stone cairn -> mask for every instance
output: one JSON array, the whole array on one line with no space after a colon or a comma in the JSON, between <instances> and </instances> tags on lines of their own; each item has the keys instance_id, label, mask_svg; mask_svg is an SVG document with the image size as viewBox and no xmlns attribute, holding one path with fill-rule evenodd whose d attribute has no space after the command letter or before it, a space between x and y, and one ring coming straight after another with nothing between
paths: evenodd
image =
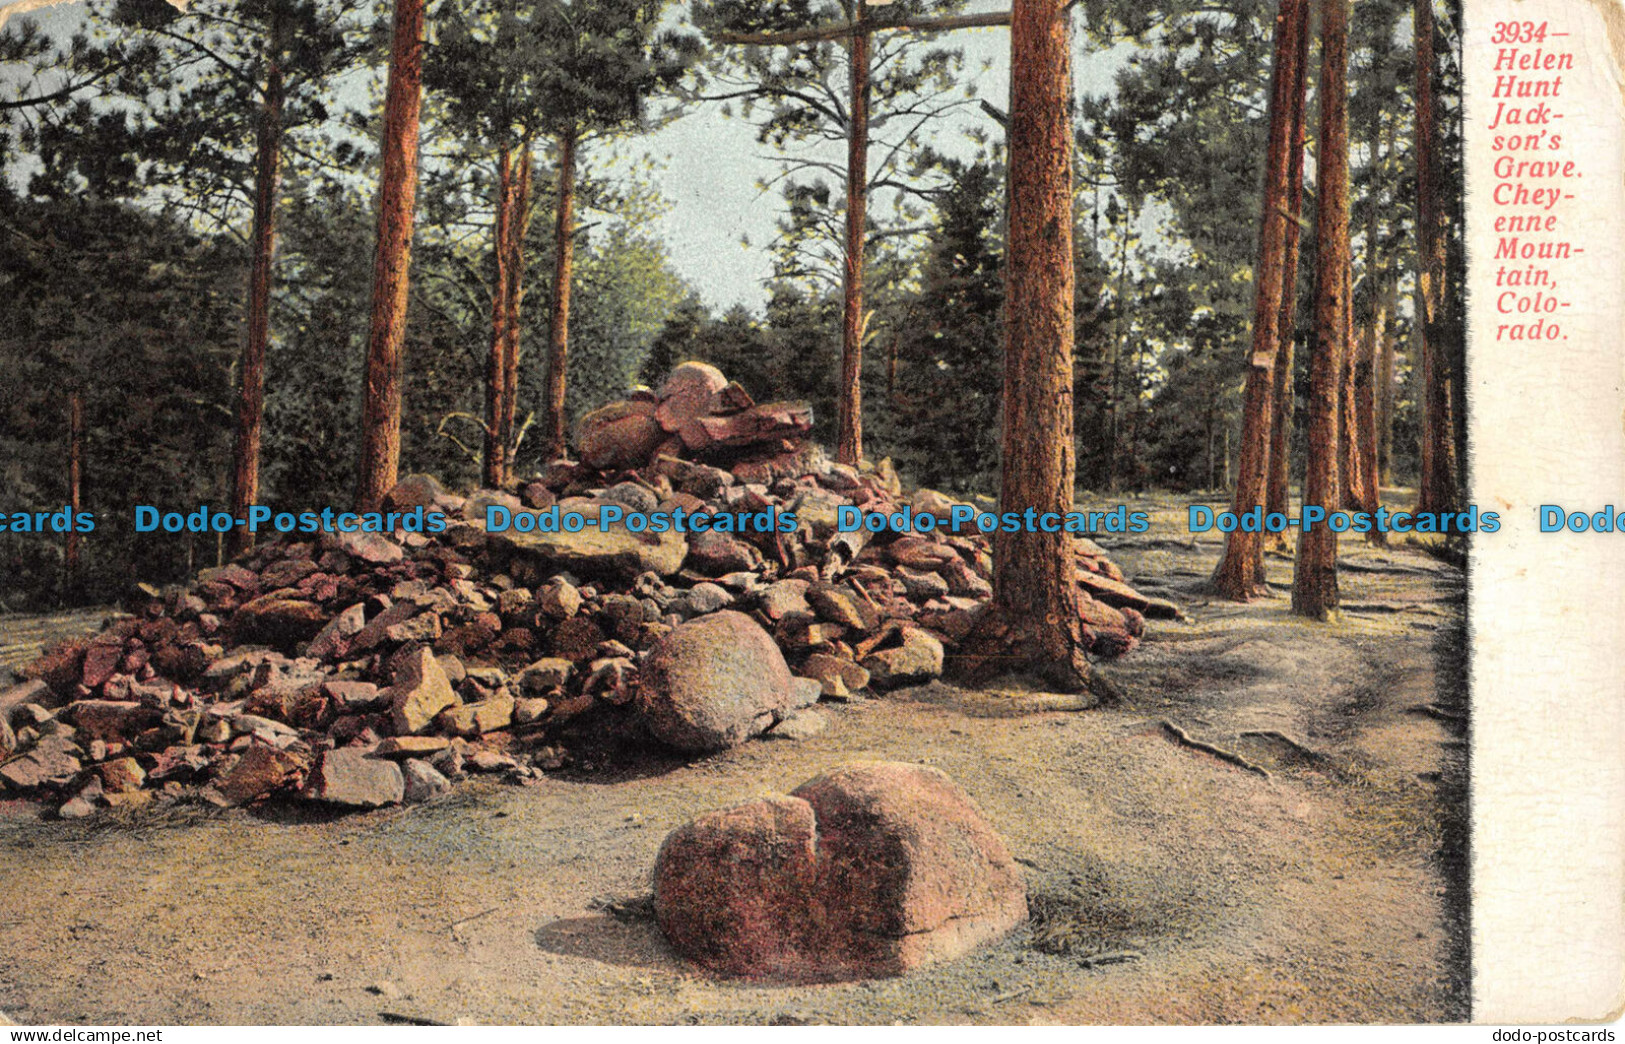
<instances>
[{"instance_id":1,"label":"stone cairn","mask_svg":"<svg viewBox=\"0 0 1625 1044\"><path fill-rule=\"evenodd\" d=\"M450 522L445 532L364 532L278 537L226 566L202 570L189 587L154 591L137 613L112 618L100 633L55 644L0 696L0 791L50 800L69 819L160 798L242 806L280 793L357 809L428 799L470 771L526 783L574 758L573 738L618 730L688 753L714 752L758 736L804 738L825 723L809 706L931 681L941 673L945 649L966 635L990 593L990 544L982 534L837 532L838 507L948 518L956 502L927 489L906 496L889 461L858 469L833 463L808 437L812 414L806 403L758 403L709 364L683 363L657 392L642 389L581 419L574 434L579 461L558 461L513 491L452 495L430 476L408 476L386 498L387 511L439 510ZM1096 657L1119 657L1137 645L1148 617L1178 617L1175 605L1137 593L1095 543L1075 540L1080 609ZM643 534L590 522L609 504L628 512L796 513L798 530ZM488 507L580 512L591 524L576 533L486 531Z\"/></svg>"}]
</instances>

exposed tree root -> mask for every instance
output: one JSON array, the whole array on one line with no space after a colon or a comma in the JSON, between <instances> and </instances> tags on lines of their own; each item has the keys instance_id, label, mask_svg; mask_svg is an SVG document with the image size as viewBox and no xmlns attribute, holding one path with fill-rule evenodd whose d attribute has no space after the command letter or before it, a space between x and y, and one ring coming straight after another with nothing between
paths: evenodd
<instances>
[{"instance_id":1,"label":"exposed tree root","mask_svg":"<svg viewBox=\"0 0 1625 1044\"><path fill-rule=\"evenodd\" d=\"M1164 718L1159 723L1166 733L1180 745L1209 754L1242 769L1256 774L1267 780L1274 778L1268 770L1235 753L1189 736L1183 729Z\"/></svg>"},{"instance_id":2,"label":"exposed tree root","mask_svg":"<svg viewBox=\"0 0 1625 1044\"><path fill-rule=\"evenodd\" d=\"M1326 761L1326 756L1320 752L1306 746L1276 730L1247 730L1238 734L1244 738L1255 738L1264 739L1284 745L1292 750L1308 761L1320 763Z\"/></svg>"}]
</instances>

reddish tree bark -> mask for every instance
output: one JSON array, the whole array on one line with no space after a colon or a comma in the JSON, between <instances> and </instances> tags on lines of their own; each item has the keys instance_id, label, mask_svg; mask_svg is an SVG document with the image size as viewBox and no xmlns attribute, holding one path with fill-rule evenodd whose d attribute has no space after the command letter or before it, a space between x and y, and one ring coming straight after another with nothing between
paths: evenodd
<instances>
[{"instance_id":1,"label":"reddish tree bark","mask_svg":"<svg viewBox=\"0 0 1625 1044\"><path fill-rule=\"evenodd\" d=\"M863 457L861 377L864 329L863 292L868 167L867 163L870 95L871 35L862 28L850 37L850 114L849 118L845 240L845 256L843 270L843 340L837 423L837 461L855 467ZM864 3L859 3L859 23L863 22Z\"/></svg>"},{"instance_id":2,"label":"reddish tree bark","mask_svg":"<svg viewBox=\"0 0 1625 1044\"><path fill-rule=\"evenodd\" d=\"M1354 502L1358 510L1375 513L1382 505L1378 472L1378 434L1376 374L1377 345L1386 337L1388 318L1386 308L1387 296L1385 287L1377 287L1368 326L1360 340L1354 371L1354 392L1353 407L1357 418L1356 429L1358 434L1357 453L1359 488ZM1386 535L1373 527L1367 534L1368 543L1386 545Z\"/></svg>"},{"instance_id":3,"label":"reddish tree bark","mask_svg":"<svg viewBox=\"0 0 1625 1044\"><path fill-rule=\"evenodd\" d=\"M514 157L511 150L504 147L499 152L497 160L497 180L493 236L495 270L492 300L492 326L486 374L485 401L485 434L482 457L482 485L499 489L506 481L506 433L503 422L506 411L506 386L510 282L511 232L514 201Z\"/></svg>"},{"instance_id":4,"label":"reddish tree bark","mask_svg":"<svg viewBox=\"0 0 1625 1044\"><path fill-rule=\"evenodd\" d=\"M1277 362L1275 367L1266 513L1288 514L1290 507L1291 436L1295 420L1295 354L1306 129L1310 39L1310 5L1304 4L1297 10L1299 51L1295 66L1296 76L1291 117L1286 237L1283 249L1283 289L1278 324ZM1285 532L1266 538L1276 547L1284 549L1288 543Z\"/></svg>"},{"instance_id":5,"label":"reddish tree bark","mask_svg":"<svg viewBox=\"0 0 1625 1044\"><path fill-rule=\"evenodd\" d=\"M576 133L572 132L560 136L558 143L558 185L555 221L555 263L553 277L548 369L546 383L545 456L548 460L565 456L565 407L568 325L573 267Z\"/></svg>"},{"instance_id":6,"label":"reddish tree bark","mask_svg":"<svg viewBox=\"0 0 1625 1044\"><path fill-rule=\"evenodd\" d=\"M1446 279L1447 239L1439 206L1436 163L1438 140L1433 83L1435 59L1432 0L1414 0L1416 161L1417 173L1418 298L1423 416L1417 510L1424 512L1454 511L1458 498L1451 366L1442 342L1441 319Z\"/></svg>"},{"instance_id":7,"label":"reddish tree bark","mask_svg":"<svg viewBox=\"0 0 1625 1044\"><path fill-rule=\"evenodd\" d=\"M1340 501L1338 436L1340 428L1340 381L1350 328L1350 265L1347 94L1348 0L1326 0L1322 15L1322 69L1320 81L1320 145L1317 157L1317 246L1316 343L1311 369L1308 444L1304 504L1320 505L1331 511ZM1324 523L1299 533L1292 601L1293 612L1314 619L1330 619L1339 604L1337 569L1337 534Z\"/></svg>"},{"instance_id":8,"label":"reddish tree bark","mask_svg":"<svg viewBox=\"0 0 1625 1044\"><path fill-rule=\"evenodd\" d=\"M382 163L375 267L363 403L362 440L356 501L359 510L374 510L397 481L400 445L401 397L401 359L408 301L411 252L415 216L423 50L424 0L396 0L381 152Z\"/></svg>"},{"instance_id":9,"label":"reddish tree bark","mask_svg":"<svg viewBox=\"0 0 1625 1044\"><path fill-rule=\"evenodd\" d=\"M1071 43L1067 0L1015 0L1011 18L1011 103L1008 127L1009 217L1000 505L1006 508L1062 513L1071 510L1075 477L1073 411L1074 276L1072 204ZM1104 700L1114 695L1086 662L1087 634L1079 615L1073 537L1065 532L998 532L993 539L993 595L962 647L959 666L973 680L1004 672L1029 672L1062 689L1095 691Z\"/></svg>"},{"instance_id":10,"label":"reddish tree bark","mask_svg":"<svg viewBox=\"0 0 1625 1044\"><path fill-rule=\"evenodd\" d=\"M264 398L264 367L269 338L269 317L276 234L275 223L279 182L285 98L280 9L273 6L272 21L266 51L268 67L258 120L255 167L255 198L251 232L252 254L248 292L245 334L239 369L240 385L234 453L231 510L235 518L245 518L258 498ZM244 526L233 528L227 539L227 555L233 557L253 547L254 535Z\"/></svg>"},{"instance_id":11,"label":"reddish tree bark","mask_svg":"<svg viewBox=\"0 0 1625 1044\"><path fill-rule=\"evenodd\" d=\"M1365 339L1355 333L1352 318L1353 309L1351 292L1349 331L1345 338L1339 392L1339 414L1340 436L1339 442L1340 506L1347 511L1366 510L1363 504L1364 480L1361 471L1360 445L1363 438L1357 406L1359 375L1358 370L1361 352Z\"/></svg>"},{"instance_id":12,"label":"reddish tree bark","mask_svg":"<svg viewBox=\"0 0 1625 1044\"><path fill-rule=\"evenodd\" d=\"M1379 342L1386 339L1388 290L1391 275L1384 264L1380 243L1380 223L1377 210L1373 205L1369 212L1365 237L1366 322L1356 343L1351 369L1352 395L1345 407L1353 414L1352 435L1353 462L1352 477L1344 481L1351 491L1347 500L1351 509L1375 513L1381 505L1378 471L1378 440L1376 371ZM1378 546L1386 545L1386 534L1373 526L1366 534L1367 541ZM1373 155L1378 147L1373 143Z\"/></svg>"},{"instance_id":13,"label":"reddish tree bark","mask_svg":"<svg viewBox=\"0 0 1625 1044\"><path fill-rule=\"evenodd\" d=\"M1268 113L1269 130L1256 277L1252 344L1245 389L1239 465L1232 510L1239 516L1263 506L1266 500L1275 384L1274 371L1279 362L1280 314L1285 291L1284 268L1290 186L1293 93L1298 82L1297 65L1300 59L1298 7L1306 7L1308 0L1282 0L1276 17L1275 54ZM1245 601L1267 592L1262 552L1263 531L1243 532L1239 526L1227 536L1225 550L1213 578L1218 594L1232 600Z\"/></svg>"}]
</instances>

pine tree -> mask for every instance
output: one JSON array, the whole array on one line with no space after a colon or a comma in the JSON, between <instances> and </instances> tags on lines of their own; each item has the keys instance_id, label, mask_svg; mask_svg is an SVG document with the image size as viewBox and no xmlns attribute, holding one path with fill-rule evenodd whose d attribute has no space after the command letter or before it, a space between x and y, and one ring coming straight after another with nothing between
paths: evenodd
<instances>
[{"instance_id":1,"label":"pine tree","mask_svg":"<svg viewBox=\"0 0 1625 1044\"><path fill-rule=\"evenodd\" d=\"M231 511L241 518L262 495L260 475L267 350L271 340L277 228L286 144L291 138L305 155L322 151L332 82L361 56L365 43L357 23L360 0L205 0L185 5L120 0L92 7L91 19L116 31L75 59L77 64L111 70L105 85L128 102L138 150L151 164L141 177L172 206L185 207L205 224L234 234L245 219L251 260L245 304L232 473ZM227 536L227 552L232 555L252 546L253 536L241 527Z\"/></svg>"},{"instance_id":2,"label":"pine tree","mask_svg":"<svg viewBox=\"0 0 1625 1044\"><path fill-rule=\"evenodd\" d=\"M379 192L374 278L363 397L362 441L356 497L357 510L375 510L396 482L399 462L402 401L401 386L401 355L404 342L416 200L424 31L424 0L395 0L392 38L381 147L382 174Z\"/></svg>"},{"instance_id":3,"label":"pine tree","mask_svg":"<svg viewBox=\"0 0 1625 1044\"><path fill-rule=\"evenodd\" d=\"M567 369L573 269L577 236L576 199L581 150L599 138L648 128L653 118L652 103L675 85L700 52L697 37L662 27L662 15L671 0L593 0L520 4L515 0L514 44L500 57L516 66L514 95L510 103L513 126L523 128L524 139L550 140L554 153L554 224L547 377L541 435L545 457L559 457L565 453ZM512 389L518 371L513 349L503 363L504 389Z\"/></svg>"},{"instance_id":4,"label":"pine tree","mask_svg":"<svg viewBox=\"0 0 1625 1044\"><path fill-rule=\"evenodd\" d=\"M1062 0L1015 0L1011 24L1011 106L1009 124L1009 211L1007 331L1004 372L1000 505L1063 513L1071 510L1074 479L1073 410L1074 274L1072 197L1071 42L1069 6ZM972 678L1012 670L1030 670L1058 688L1109 694L1088 663L1079 609L1072 534L1022 531L994 534L993 596L962 646L961 666Z\"/></svg>"},{"instance_id":5,"label":"pine tree","mask_svg":"<svg viewBox=\"0 0 1625 1044\"><path fill-rule=\"evenodd\" d=\"M1420 447L1421 472L1418 483L1418 512L1448 512L1456 509L1458 496L1457 424L1455 394L1458 381L1445 342L1446 283L1449 243L1440 196L1438 111L1435 100L1436 50L1433 0L1415 0L1413 21L1415 49L1415 134L1418 262L1417 295L1423 398L1423 429Z\"/></svg>"},{"instance_id":6,"label":"pine tree","mask_svg":"<svg viewBox=\"0 0 1625 1044\"><path fill-rule=\"evenodd\" d=\"M1269 137L1259 243L1252 345L1246 384L1239 468L1233 504L1233 512L1240 517L1263 506L1266 500L1276 367L1280 364L1280 318L1284 295L1297 289L1285 285L1286 218L1291 192L1293 110L1299 103L1294 95L1299 85L1298 64L1307 61L1307 41L1299 35L1303 21L1300 8L1307 7L1308 0L1282 0L1277 16L1276 53L1268 115ZM1213 580L1221 596L1244 602L1266 591L1261 530L1245 532L1239 526L1227 536L1225 551Z\"/></svg>"},{"instance_id":7,"label":"pine tree","mask_svg":"<svg viewBox=\"0 0 1625 1044\"><path fill-rule=\"evenodd\" d=\"M955 79L962 53L942 47L918 48L913 36L1008 23L1002 12L970 14L931 13L931 5L910 5L880 17L868 12L869 0L783 0L767 4L714 0L699 15L714 41L749 47L742 54L726 53L713 70L722 89L706 96L720 100L743 99L747 115L766 103L758 140L781 147L839 141L845 146L845 165L803 154L786 163L786 197L805 197L808 189L828 190L823 176L835 174L842 188L842 217L838 230L829 222L828 239L838 242L842 343L836 411L836 459L856 466L864 455L863 371L865 341L874 334L865 302L865 274L876 222L870 210L870 192L882 184L899 190L898 210L907 213L924 152L915 141L922 126L971 103L971 92L958 89ZM796 180L805 173L813 176L811 185ZM845 58L836 57L836 43L845 49ZM870 163L871 146L882 162Z\"/></svg>"},{"instance_id":8,"label":"pine tree","mask_svg":"<svg viewBox=\"0 0 1625 1044\"><path fill-rule=\"evenodd\" d=\"M1330 0L1323 6L1321 35L1320 120L1317 187L1315 348L1312 360L1307 464L1303 501L1333 511L1340 504L1339 446L1342 365L1351 329L1347 96L1348 0ZM1292 599L1294 613L1323 621L1334 614L1339 603L1337 572L1337 533L1324 523L1300 532Z\"/></svg>"},{"instance_id":9,"label":"pine tree","mask_svg":"<svg viewBox=\"0 0 1625 1044\"><path fill-rule=\"evenodd\" d=\"M980 477L992 477L998 465L998 409L1002 362L1000 322L1004 300L1003 253L997 238L1004 181L988 162L959 163L950 188L936 199L937 223L930 236L919 293L909 302L897 336L897 376L891 404L898 423L897 459L911 478L925 485L970 488Z\"/></svg>"}]
</instances>

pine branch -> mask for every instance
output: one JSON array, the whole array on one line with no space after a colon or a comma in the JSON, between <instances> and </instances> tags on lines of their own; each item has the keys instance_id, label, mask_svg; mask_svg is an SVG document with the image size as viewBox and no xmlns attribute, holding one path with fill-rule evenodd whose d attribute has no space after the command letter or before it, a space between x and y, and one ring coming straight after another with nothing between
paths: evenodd
<instances>
[{"instance_id":1,"label":"pine branch","mask_svg":"<svg viewBox=\"0 0 1625 1044\"><path fill-rule=\"evenodd\" d=\"M720 43L766 46L837 40L852 37L858 34L885 31L932 33L979 27L1008 26L1011 13L1005 11L920 19L905 19L891 22L879 21L854 22L773 33L745 33L717 32L711 38Z\"/></svg>"}]
</instances>

